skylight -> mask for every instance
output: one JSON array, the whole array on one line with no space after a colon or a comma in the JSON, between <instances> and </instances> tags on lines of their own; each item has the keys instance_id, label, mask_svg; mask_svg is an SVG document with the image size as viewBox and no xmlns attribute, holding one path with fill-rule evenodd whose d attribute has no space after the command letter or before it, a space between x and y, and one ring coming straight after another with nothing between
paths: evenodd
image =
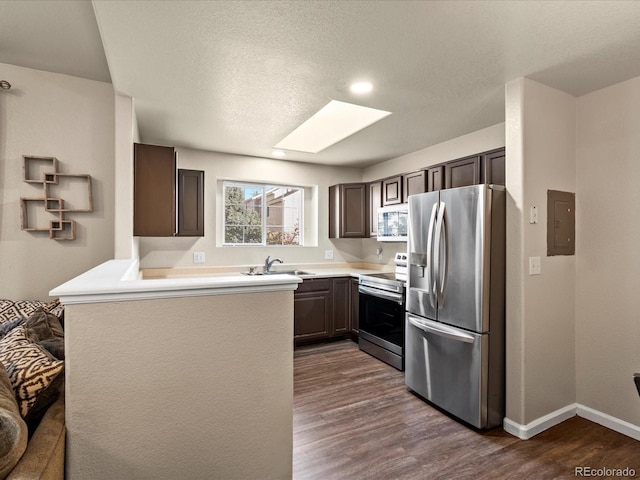
<instances>
[{"instance_id":1,"label":"skylight","mask_svg":"<svg viewBox=\"0 0 640 480\"><path fill-rule=\"evenodd\" d=\"M343 102L332 100L277 144L273 148L311 153L317 153L390 115L390 112Z\"/></svg>"}]
</instances>

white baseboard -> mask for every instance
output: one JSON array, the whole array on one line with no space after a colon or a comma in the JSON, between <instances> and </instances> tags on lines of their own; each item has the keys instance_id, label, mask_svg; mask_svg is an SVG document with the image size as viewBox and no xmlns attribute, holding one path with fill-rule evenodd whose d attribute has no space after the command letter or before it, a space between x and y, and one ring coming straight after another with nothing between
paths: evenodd
<instances>
[{"instance_id":1,"label":"white baseboard","mask_svg":"<svg viewBox=\"0 0 640 480\"><path fill-rule=\"evenodd\" d=\"M505 417L503 421L503 427L505 431L523 440L527 440L540 433L576 415L601 425L612 430L640 441L640 427L602 412L580 404L575 403L562 408L535 420L526 425L519 424Z\"/></svg>"},{"instance_id":2,"label":"white baseboard","mask_svg":"<svg viewBox=\"0 0 640 480\"><path fill-rule=\"evenodd\" d=\"M562 422L576 415L577 408L577 404L571 404L548 414L533 421L526 425L519 424L505 417L503 421L503 427L505 431L523 440L527 440L549 428Z\"/></svg>"},{"instance_id":3,"label":"white baseboard","mask_svg":"<svg viewBox=\"0 0 640 480\"><path fill-rule=\"evenodd\" d=\"M580 404L577 404L577 415L615 431L640 441L640 427L602 412Z\"/></svg>"}]
</instances>

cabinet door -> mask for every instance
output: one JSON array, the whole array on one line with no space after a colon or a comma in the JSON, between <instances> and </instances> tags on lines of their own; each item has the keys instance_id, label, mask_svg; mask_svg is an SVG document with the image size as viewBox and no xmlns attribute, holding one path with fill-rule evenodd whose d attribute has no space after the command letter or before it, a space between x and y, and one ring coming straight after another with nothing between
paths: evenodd
<instances>
[{"instance_id":1,"label":"cabinet door","mask_svg":"<svg viewBox=\"0 0 640 480\"><path fill-rule=\"evenodd\" d=\"M350 331L350 324L349 320L350 314L349 296L350 292L350 277L345 277L343 278L334 278L332 282L332 302L333 312L332 323L330 332L330 336L345 334Z\"/></svg>"},{"instance_id":2,"label":"cabinet door","mask_svg":"<svg viewBox=\"0 0 640 480\"><path fill-rule=\"evenodd\" d=\"M403 203L407 203L409 195L417 194L426 192L426 175L424 170L419 171L403 175Z\"/></svg>"},{"instance_id":3,"label":"cabinet door","mask_svg":"<svg viewBox=\"0 0 640 480\"><path fill-rule=\"evenodd\" d=\"M175 148L142 144L134 144L134 236L173 236L176 231L175 191L176 175Z\"/></svg>"},{"instance_id":4,"label":"cabinet door","mask_svg":"<svg viewBox=\"0 0 640 480\"><path fill-rule=\"evenodd\" d=\"M445 168L443 164L438 166L430 167L427 171L427 191L437 191L445 188L445 184L444 180L445 174Z\"/></svg>"},{"instance_id":5,"label":"cabinet door","mask_svg":"<svg viewBox=\"0 0 640 480\"><path fill-rule=\"evenodd\" d=\"M329 187L329 238L367 238L369 233L368 194L367 184L363 183L355 184L342 184Z\"/></svg>"},{"instance_id":6,"label":"cabinet door","mask_svg":"<svg viewBox=\"0 0 640 480\"><path fill-rule=\"evenodd\" d=\"M351 326L351 332L358 334L359 332L359 283L358 279L354 279L352 278L350 282L351 287L350 298L350 304Z\"/></svg>"},{"instance_id":7,"label":"cabinet door","mask_svg":"<svg viewBox=\"0 0 640 480\"><path fill-rule=\"evenodd\" d=\"M485 153L482 157L482 178L481 183L493 184L505 186L505 161L506 159L505 148Z\"/></svg>"},{"instance_id":8,"label":"cabinet door","mask_svg":"<svg viewBox=\"0 0 640 480\"><path fill-rule=\"evenodd\" d=\"M313 340L320 340L328 338L330 334L332 314L331 307L331 279L307 279L300 284L294 295L294 339L295 343L306 343Z\"/></svg>"},{"instance_id":9,"label":"cabinet door","mask_svg":"<svg viewBox=\"0 0 640 480\"><path fill-rule=\"evenodd\" d=\"M398 204L402 203L402 176L396 176L398 177L389 178L382 181L383 205L391 205Z\"/></svg>"},{"instance_id":10,"label":"cabinet door","mask_svg":"<svg viewBox=\"0 0 640 480\"><path fill-rule=\"evenodd\" d=\"M178 235L183 236L204 236L204 171L179 169L178 174Z\"/></svg>"},{"instance_id":11,"label":"cabinet door","mask_svg":"<svg viewBox=\"0 0 640 480\"><path fill-rule=\"evenodd\" d=\"M480 183L480 156L473 156L450 162L445 165L445 180L446 188L453 188L478 184Z\"/></svg>"},{"instance_id":12,"label":"cabinet door","mask_svg":"<svg viewBox=\"0 0 640 480\"><path fill-rule=\"evenodd\" d=\"M373 182L369 184L369 212L370 216L369 221L369 236L374 238L377 237L378 218L377 220L378 209L382 206L382 182L378 181L379 182Z\"/></svg>"}]
</instances>

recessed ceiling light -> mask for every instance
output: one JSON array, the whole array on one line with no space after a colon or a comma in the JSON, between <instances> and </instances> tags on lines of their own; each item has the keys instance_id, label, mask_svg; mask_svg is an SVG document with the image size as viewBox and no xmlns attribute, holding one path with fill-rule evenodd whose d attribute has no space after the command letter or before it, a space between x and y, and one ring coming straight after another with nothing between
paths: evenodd
<instances>
[{"instance_id":1,"label":"recessed ceiling light","mask_svg":"<svg viewBox=\"0 0 640 480\"><path fill-rule=\"evenodd\" d=\"M390 112L343 102L331 100L328 104L307 120L276 145L275 148L311 153L317 153L371 125L391 114Z\"/></svg>"},{"instance_id":2,"label":"recessed ceiling light","mask_svg":"<svg viewBox=\"0 0 640 480\"><path fill-rule=\"evenodd\" d=\"M362 82L356 82L352 84L351 83L350 90L351 92L357 94L363 94L370 93L373 89L373 85L369 82L364 81Z\"/></svg>"},{"instance_id":3,"label":"recessed ceiling light","mask_svg":"<svg viewBox=\"0 0 640 480\"><path fill-rule=\"evenodd\" d=\"M286 156L286 153L284 151L280 150L273 150L272 152L272 156L277 157L282 157Z\"/></svg>"}]
</instances>

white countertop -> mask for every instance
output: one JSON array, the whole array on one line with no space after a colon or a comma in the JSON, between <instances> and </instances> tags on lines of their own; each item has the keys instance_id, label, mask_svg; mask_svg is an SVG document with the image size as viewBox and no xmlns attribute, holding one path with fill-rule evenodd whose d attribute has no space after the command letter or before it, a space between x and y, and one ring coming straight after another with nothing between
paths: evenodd
<instances>
[{"instance_id":1,"label":"white countertop","mask_svg":"<svg viewBox=\"0 0 640 480\"><path fill-rule=\"evenodd\" d=\"M135 258L125 260L110 260L51 290L49 295L60 298L63 304L107 302L145 299L242 293L251 293L286 290L295 290L302 279L293 275L249 276L239 274L220 274L205 276L174 278L142 279L139 274L138 262Z\"/></svg>"},{"instance_id":2,"label":"white countertop","mask_svg":"<svg viewBox=\"0 0 640 480\"><path fill-rule=\"evenodd\" d=\"M108 261L51 290L49 295L60 298L62 304L109 302L161 298L242 293L253 293L288 290L295 290L304 279L349 276L356 276L362 273L389 271L381 265L382 269L338 267L330 268L299 268L314 275L293 276L288 274L268 275L244 275L239 272L166 275L158 278L142 278L137 259Z\"/></svg>"}]
</instances>

